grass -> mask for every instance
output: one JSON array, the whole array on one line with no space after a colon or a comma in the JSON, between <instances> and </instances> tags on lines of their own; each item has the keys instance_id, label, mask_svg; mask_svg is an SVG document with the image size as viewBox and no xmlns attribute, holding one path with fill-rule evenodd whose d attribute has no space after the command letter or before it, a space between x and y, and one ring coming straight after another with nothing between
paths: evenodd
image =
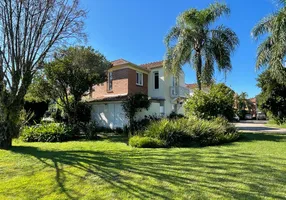
<instances>
[{"instance_id":1,"label":"grass","mask_svg":"<svg viewBox=\"0 0 286 200\"><path fill-rule=\"evenodd\" d=\"M266 125L267 127L280 128L286 128L286 123L284 124L279 125L277 124L276 123L274 120L269 120L267 124Z\"/></svg>"},{"instance_id":2,"label":"grass","mask_svg":"<svg viewBox=\"0 0 286 200\"><path fill-rule=\"evenodd\" d=\"M239 141L229 144L220 146L200 148L145 149L138 149L127 146L123 137L113 137L98 141L83 142L85 141L59 143L24 143L14 140L14 146L11 151L0 150L0 199L95 199L233 199L286 199L286 135L252 134L245 133Z\"/></svg>"}]
</instances>

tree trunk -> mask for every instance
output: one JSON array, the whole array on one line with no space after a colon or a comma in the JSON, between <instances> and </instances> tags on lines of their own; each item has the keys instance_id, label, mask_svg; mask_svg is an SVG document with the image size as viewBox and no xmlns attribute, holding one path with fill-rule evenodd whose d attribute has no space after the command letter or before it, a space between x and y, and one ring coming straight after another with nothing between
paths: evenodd
<instances>
[{"instance_id":1,"label":"tree trunk","mask_svg":"<svg viewBox=\"0 0 286 200\"><path fill-rule=\"evenodd\" d=\"M0 149L4 149L7 150L11 148L12 146L12 138L7 127L5 127L4 123L1 123L0 132Z\"/></svg>"},{"instance_id":2,"label":"tree trunk","mask_svg":"<svg viewBox=\"0 0 286 200\"><path fill-rule=\"evenodd\" d=\"M196 55L196 75L198 87L199 90L203 89L202 88L201 84L202 68L202 59L200 51L197 51L195 57Z\"/></svg>"},{"instance_id":3,"label":"tree trunk","mask_svg":"<svg viewBox=\"0 0 286 200\"><path fill-rule=\"evenodd\" d=\"M10 121L5 121L0 124L0 149L4 149L6 150L11 148L12 146L12 140L13 136L17 135L19 132L19 130L16 124L9 122ZM17 129L18 131L16 134Z\"/></svg>"},{"instance_id":4,"label":"tree trunk","mask_svg":"<svg viewBox=\"0 0 286 200\"><path fill-rule=\"evenodd\" d=\"M12 147L12 138L18 137L20 128L19 125L19 118L21 107L17 106L14 107L9 109L5 109L5 111L2 111L2 113L0 125L0 149L8 149Z\"/></svg>"}]
</instances>

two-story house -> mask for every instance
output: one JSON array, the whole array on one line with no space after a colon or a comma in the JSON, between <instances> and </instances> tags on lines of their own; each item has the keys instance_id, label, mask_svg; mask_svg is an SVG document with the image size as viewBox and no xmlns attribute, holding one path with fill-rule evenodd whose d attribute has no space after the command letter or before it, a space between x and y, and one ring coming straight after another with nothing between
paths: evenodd
<instances>
[{"instance_id":1,"label":"two-story house","mask_svg":"<svg viewBox=\"0 0 286 200\"><path fill-rule=\"evenodd\" d=\"M124 101L128 95L138 93L148 94L151 102L150 108L137 114L136 118L139 119L151 115L161 117L167 116L172 112L184 114L184 110L182 105L190 90L185 85L185 78L183 72L179 78L177 78L165 72L162 61L139 65L130 62L122 59L120 59L112 62L113 66L107 73L107 81L99 85L93 86L93 90L90 94L88 101L92 106L92 119L98 122L100 126L108 127L112 128L121 127L128 123L122 108L122 101Z\"/></svg>"}]
</instances>

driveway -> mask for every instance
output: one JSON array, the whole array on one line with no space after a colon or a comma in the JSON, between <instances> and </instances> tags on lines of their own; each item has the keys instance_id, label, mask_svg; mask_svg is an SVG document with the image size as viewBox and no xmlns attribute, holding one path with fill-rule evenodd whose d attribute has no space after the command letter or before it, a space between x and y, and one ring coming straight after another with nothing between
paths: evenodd
<instances>
[{"instance_id":1,"label":"driveway","mask_svg":"<svg viewBox=\"0 0 286 200\"><path fill-rule=\"evenodd\" d=\"M239 131L244 132L248 132L271 133L281 133L286 134L286 129L278 128L273 128L265 126L265 125L267 122L268 121L252 120L246 121L241 121L238 123L234 123L236 127L237 127Z\"/></svg>"}]
</instances>

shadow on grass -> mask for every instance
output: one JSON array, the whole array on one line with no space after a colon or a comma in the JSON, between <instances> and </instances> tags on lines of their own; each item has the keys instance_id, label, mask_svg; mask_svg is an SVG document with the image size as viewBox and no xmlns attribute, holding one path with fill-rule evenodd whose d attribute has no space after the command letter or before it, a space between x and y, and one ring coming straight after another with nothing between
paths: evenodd
<instances>
[{"instance_id":1,"label":"shadow on grass","mask_svg":"<svg viewBox=\"0 0 286 200\"><path fill-rule=\"evenodd\" d=\"M240 153L233 151L221 151L217 148L189 149L152 149L144 150L140 149L109 151L93 151L83 150L61 151L44 150L34 147L17 146L12 148L12 152L33 156L46 165L55 170L55 179L61 192L65 193L68 199L77 199L81 197L77 192L67 186L67 175L80 176L65 168L70 167L74 167L84 172L80 177L83 180L89 180L94 181L94 177L98 177L117 191L117 193L122 192L127 194L130 199L172 199L176 197L184 196L187 198L191 195L197 197L203 198L206 193L222 198L249 199L260 199L261 196L268 198L281 199L285 198L285 193L281 192L272 193L279 188L284 188L286 184L286 179L285 172L286 166L282 164L281 159L266 159L261 162L261 157L250 153ZM243 134L243 141L263 140L268 141L276 141L281 139L280 136L271 136L264 134ZM181 188L180 190L174 192L174 188Z\"/></svg>"}]
</instances>

